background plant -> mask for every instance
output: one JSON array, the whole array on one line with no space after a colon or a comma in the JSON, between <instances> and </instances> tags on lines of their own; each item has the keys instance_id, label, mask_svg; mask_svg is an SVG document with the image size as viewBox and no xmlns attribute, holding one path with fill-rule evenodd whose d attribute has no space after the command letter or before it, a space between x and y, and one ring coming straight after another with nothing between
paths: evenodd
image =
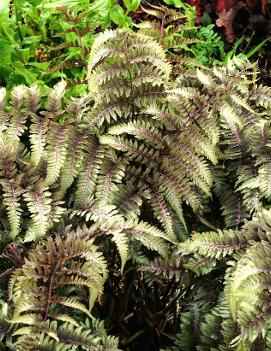
<instances>
[{"instance_id":1,"label":"background plant","mask_svg":"<svg viewBox=\"0 0 271 351\"><path fill-rule=\"evenodd\" d=\"M195 59L195 62L212 64L225 59L225 53L223 43L211 27L195 29L196 12L194 8L183 3L178 11L164 7L156 7L156 9L144 4L145 11L149 12L148 21L138 20L136 16L141 1L126 1L120 4L116 1L94 1L91 5L88 0L80 1L79 5L75 0L63 0L57 3L45 0L41 1L17 0L12 3L6 0L2 2L0 11L1 15L0 42L1 53L0 76L1 84L9 89L16 85L38 83L43 93L48 93L48 88L53 86L61 77L67 81L70 95L81 96L87 92L86 75L87 58L95 37L98 32L110 27L130 28L136 31L138 26L148 28L157 28L159 38L160 28L163 32L164 47L168 49L174 59L184 54ZM166 14L166 23L155 26L155 22L164 10ZM215 48L219 48L219 53L215 52Z\"/></svg>"},{"instance_id":2,"label":"background plant","mask_svg":"<svg viewBox=\"0 0 271 351\"><path fill-rule=\"evenodd\" d=\"M44 91L48 92L48 87L52 87L60 78L65 78L71 89L71 95L83 95L86 91L85 77L87 57L96 33L112 25L128 28L133 24L128 12L136 10L139 5L138 1L126 1L127 12L115 1L95 1L91 6L88 0L77 2L73 0L63 0L59 2L54 2L45 0L40 1L17 0L12 3L4 0L0 9L1 17L0 40L1 58L0 75L1 83L9 88L19 84L29 84L38 83Z\"/></svg>"}]
</instances>

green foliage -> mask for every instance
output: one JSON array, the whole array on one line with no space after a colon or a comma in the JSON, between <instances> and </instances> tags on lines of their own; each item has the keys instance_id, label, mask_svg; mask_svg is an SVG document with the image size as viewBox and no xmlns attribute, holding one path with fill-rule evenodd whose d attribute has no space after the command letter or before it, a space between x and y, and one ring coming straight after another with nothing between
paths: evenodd
<instances>
[{"instance_id":1,"label":"green foliage","mask_svg":"<svg viewBox=\"0 0 271 351\"><path fill-rule=\"evenodd\" d=\"M212 67L214 65L223 65L236 54L236 50L242 39L235 42L231 50L226 54L223 40L215 30L215 26L211 24L204 26L196 27L196 9L180 1L168 1L167 4L173 5L182 10L177 10L163 6L158 6L142 7L145 13L148 14L148 20L134 25L143 33L156 39L163 47L167 52L169 60L174 63L178 63L176 71L176 74L180 74L189 68L203 65ZM240 54L236 56L246 60L246 54Z\"/></svg>"},{"instance_id":2,"label":"green foliage","mask_svg":"<svg viewBox=\"0 0 271 351\"><path fill-rule=\"evenodd\" d=\"M187 9L192 7L190 7L190 6L185 3L181 0L164 0L163 2L168 5L171 5L177 8Z\"/></svg>"},{"instance_id":3,"label":"green foliage","mask_svg":"<svg viewBox=\"0 0 271 351\"><path fill-rule=\"evenodd\" d=\"M226 55L225 49L224 47L224 43L219 35L215 32L213 23L202 27L198 30L196 37L201 41L205 43L197 43L192 46L191 49L197 61L202 64L210 66L217 64L221 64L225 61Z\"/></svg>"},{"instance_id":4,"label":"green foliage","mask_svg":"<svg viewBox=\"0 0 271 351\"><path fill-rule=\"evenodd\" d=\"M76 96L86 94L86 85L85 78L86 72L87 56L91 47L97 31L108 27L114 24L120 27L129 28L132 23L131 19L116 1L96 1L89 7L89 0L84 0L79 3L72 0L65 0L57 2L52 2L45 0L39 1L15 0L12 5L9 1L3 3L0 12L2 18L0 28L0 79L1 85L6 85L8 89L15 85L22 84L30 85L37 82L46 92L60 77L65 79L68 83L71 95ZM139 1L126 1L127 11L135 11L139 5Z\"/></svg>"},{"instance_id":5,"label":"green foliage","mask_svg":"<svg viewBox=\"0 0 271 351\"><path fill-rule=\"evenodd\" d=\"M185 62L185 58L191 57L190 53L193 53L190 47L192 44L196 43L204 45L205 43L197 39L196 34L197 33L195 25L195 13L193 8L185 4L183 4L181 12L174 9L163 6L158 6L150 5L150 7L142 7L143 11L148 15L148 20L138 23L135 27L139 28L139 32L156 39L163 47L166 51L168 55L168 59L173 62ZM180 57L181 53L185 57ZM191 62L195 64L197 62Z\"/></svg>"},{"instance_id":6,"label":"green foliage","mask_svg":"<svg viewBox=\"0 0 271 351\"><path fill-rule=\"evenodd\" d=\"M120 3L116 0L95 0L90 8L98 17L97 19L103 24L103 28L107 28L113 24L114 24L121 28L128 28L132 25L132 21L128 14L129 12L134 11L138 8L140 4L140 0L124 0L123 3L126 10L118 4Z\"/></svg>"},{"instance_id":7,"label":"green foliage","mask_svg":"<svg viewBox=\"0 0 271 351\"><path fill-rule=\"evenodd\" d=\"M210 27L204 27L199 30L195 30L195 9L182 2L174 4L183 12L178 12L165 6L144 8L149 16L148 20L140 23L133 23L131 13L136 11L140 5L140 0L126 0L121 5L115 0L96 0L89 7L89 0L84 0L76 3L72 0L63 0L59 2L16 0L14 2L4 1L0 10L1 21L0 30L0 84L6 86L9 90L14 86L21 84L38 84L44 93L49 93L48 87L52 87L59 78L64 78L68 84L67 94L71 96L82 96L87 92L86 75L87 58L94 40L98 32L110 27L131 28L140 28L149 35L158 39L168 51L173 61L179 59L180 53L184 53L190 58L195 58L198 64L207 63L205 53L209 58L208 63L212 64L222 60L225 54L221 40ZM219 48L220 54L215 53L215 48Z\"/></svg>"},{"instance_id":8,"label":"green foliage","mask_svg":"<svg viewBox=\"0 0 271 351\"><path fill-rule=\"evenodd\" d=\"M135 11L136 11L139 6L141 1L139 0L124 0L124 3L126 7L128 12Z\"/></svg>"}]
</instances>

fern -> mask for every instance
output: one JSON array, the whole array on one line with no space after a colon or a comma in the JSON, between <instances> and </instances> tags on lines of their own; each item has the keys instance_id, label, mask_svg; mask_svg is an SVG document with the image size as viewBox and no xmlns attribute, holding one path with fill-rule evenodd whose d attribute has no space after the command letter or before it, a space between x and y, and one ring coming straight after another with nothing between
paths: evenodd
<instances>
[{"instance_id":1,"label":"fern","mask_svg":"<svg viewBox=\"0 0 271 351\"><path fill-rule=\"evenodd\" d=\"M196 37L201 42L193 44L191 48L196 60L197 61L202 64L209 65L213 65L217 64L221 65L221 63L225 62L226 56L225 48L224 47L224 43L220 36L215 31L213 23L202 27L198 30Z\"/></svg>"},{"instance_id":2,"label":"fern","mask_svg":"<svg viewBox=\"0 0 271 351\"><path fill-rule=\"evenodd\" d=\"M185 250L185 252L194 252L203 257L212 257L219 261L226 256L232 257L232 261L229 262L230 267L225 275L225 294L223 302L228 310L228 319L232 326L231 328L235 328L235 334L232 329L231 339L224 340L225 344L230 343L232 348L243 345L253 345L263 338L264 340L269 329L269 310L270 306L269 295L269 286L270 274L267 268L269 263L270 237L270 211L264 210L258 216L258 217L246 222L242 229L238 231L226 231L215 233L196 234L191 241L181 244L181 250ZM211 328L208 323L205 328Z\"/></svg>"},{"instance_id":3,"label":"fern","mask_svg":"<svg viewBox=\"0 0 271 351\"><path fill-rule=\"evenodd\" d=\"M96 321L91 323L88 319L85 323L81 323L75 326L67 322L63 323L60 327L55 322L45 323L43 327L35 326L33 331L41 334L38 339L29 336L29 332L33 332L29 327L22 328L14 333L14 335L19 336L17 343L18 350L77 350L80 346L85 350L97 350L118 351L118 338L107 336L103 324Z\"/></svg>"},{"instance_id":4,"label":"fern","mask_svg":"<svg viewBox=\"0 0 271 351\"><path fill-rule=\"evenodd\" d=\"M9 323L20 325L14 335L24 335L18 339L18 345L23 345L31 333L33 342L33 336L36 335L34 339L39 338L35 341L40 344L39 337L42 341L44 331L50 337L58 341L56 328L56 324L52 322L55 327L52 329L49 321L63 321L69 324L78 325L75 318L67 315L67 310L72 309L76 310L80 313L90 315L89 309L80 301L76 295L78 291L78 287L86 287L91 291L102 293L103 285L107 275L106 265L104 259L93 244L92 240L87 238L84 233L77 230L78 231L69 233L63 239L57 234L54 239L50 237L41 242L29 253L28 258L22 267L15 271L10 281L9 290L10 297L13 301L15 305L13 315ZM77 288L69 291L67 287L73 285Z\"/></svg>"},{"instance_id":5,"label":"fern","mask_svg":"<svg viewBox=\"0 0 271 351\"><path fill-rule=\"evenodd\" d=\"M113 236L112 240L117 246L122 262L122 270L129 256L130 259L129 245L134 241L139 243L151 250L158 252L163 257L168 257L168 247L164 239L168 241L174 242L175 237L171 237L166 233L160 230L146 222L135 220L129 220L125 221L123 217L119 215L113 206L106 206L102 203L103 207L96 207L94 206L79 210L75 210L72 214L72 216L81 216L85 217L86 221L92 220L96 222L89 230L92 234L99 233L99 235L111 235Z\"/></svg>"},{"instance_id":6,"label":"fern","mask_svg":"<svg viewBox=\"0 0 271 351\"><path fill-rule=\"evenodd\" d=\"M17 349L76 349L76 345L88 349L102 348L117 349L115 338L93 339L92 327L79 324L91 311L103 315L101 299L108 269L112 273L106 284L119 292L126 287L123 305L115 304L111 292L102 297L113 306L121 306L115 318L119 324L131 298L142 305L149 293L162 293L146 312L150 317L149 327L163 333L163 326L175 322L181 314L181 342L184 347L222 350L271 342L267 339L270 303L268 270L270 213L264 209L270 200L269 129L270 89L257 84L257 67L234 58L224 67L194 70L176 79L164 49L156 40L142 34L117 30L109 30L97 36L92 48L88 68L89 96L65 103L65 82L60 82L50 91L46 100L41 97L37 87L18 87L12 92L10 101L6 100L4 89L0 91L1 126L0 139L0 178L2 203L0 209L1 237L23 246L12 254L3 254L1 259L10 261L12 273L9 283L12 317L8 317ZM194 292L201 295L204 278L217 293L223 292L222 302L211 296L209 304L195 305ZM219 326L218 340L211 344L207 330L216 334L215 326ZM180 302L182 298L196 308L194 312ZM171 311L169 323L163 321L162 314ZM193 328L195 340L188 340L188 332ZM137 297L127 297L134 288ZM177 257L176 245L183 257ZM126 315L137 315L133 309ZM72 339L67 339L67 329ZM195 312L198 317L194 326Z\"/></svg>"},{"instance_id":7,"label":"fern","mask_svg":"<svg viewBox=\"0 0 271 351\"><path fill-rule=\"evenodd\" d=\"M100 143L119 152L124 152L125 159L130 162L147 165L145 181L148 185L154 184L157 189L156 197L163 206L159 208L159 216L157 212L158 207L153 197L150 203L156 213L157 217L165 225L165 208L170 208L167 200L172 198L167 194L170 190L178 196L178 201L184 200L196 210L200 207L199 197L192 189L192 182L208 195L212 179L206 162L201 155L207 153L210 158L215 161L214 151L210 152L212 145L195 124L187 129L192 128L199 141L199 146L194 149L190 143L186 150L184 145L188 143L186 131L182 128L185 118L175 120L176 127L172 130L167 131L169 121L179 114L184 101L175 94L171 99L171 90L166 90L169 85L170 67L166 61L161 47L154 41L142 35L118 31L114 32L107 32L98 37L92 48L89 69L89 79L91 87L96 87L93 93L95 104L92 111L87 117L85 122L89 128L100 128L101 124L108 124L108 129L104 131L102 126L102 134L99 138ZM125 40L126 53L119 52L115 44L121 40ZM167 222L169 232L173 233L173 225L169 212ZM126 175L121 182L126 183ZM159 158L163 162L158 166ZM126 85L129 90L122 90ZM114 55L114 63L112 63L112 55ZM130 120L124 122L131 116ZM180 144L182 149L180 154ZM154 191L149 189L150 193Z\"/></svg>"},{"instance_id":8,"label":"fern","mask_svg":"<svg viewBox=\"0 0 271 351\"><path fill-rule=\"evenodd\" d=\"M198 345L201 333L200 332L200 328L202 321L205 316L207 309L208 304L196 301L189 306L187 311L183 312L181 316L180 327L181 333L177 335L177 337L175 341L173 351L178 350L182 351L186 350L193 350Z\"/></svg>"},{"instance_id":9,"label":"fern","mask_svg":"<svg viewBox=\"0 0 271 351\"><path fill-rule=\"evenodd\" d=\"M25 191L24 195L24 199L26 203L32 218L32 222L29 226L28 231L26 234L25 241L31 241L39 236L43 237L46 233L49 219L49 215L51 210L51 194L46 186L43 182L36 182L34 186L30 187Z\"/></svg>"},{"instance_id":10,"label":"fern","mask_svg":"<svg viewBox=\"0 0 271 351\"><path fill-rule=\"evenodd\" d=\"M64 146L51 146L49 142L54 143L52 136L58 129L59 125L51 121L56 115L60 116L58 109L61 108L60 102L64 87L63 83L59 83L49 95L47 105L48 111L40 111L40 95L36 86L30 88L22 87L16 88L12 94L11 100L12 114L3 108L3 114L7 117L8 123L5 130L1 131L1 183L3 191L4 206L8 215L10 231L10 236L14 239L21 234L22 227L26 232L25 240L29 241L45 235L49 227L50 220L55 221L59 220L59 215L53 218L51 208L52 196L53 190L48 188L48 181L50 185L56 180L63 161L63 156L59 156L60 149ZM28 138L29 142L25 148L20 138ZM23 126L27 123L31 123L29 131ZM21 115L24 116L20 121L16 118Z\"/></svg>"},{"instance_id":11,"label":"fern","mask_svg":"<svg viewBox=\"0 0 271 351\"><path fill-rule=\"evenodd\" d=\"M144 21L134 26L139 28L141 32L156 39L165 49L173 51L173 53L175 49L177 52L181 50L188 51L188 46L195 43L200 41L190 34L194 33L195 27L191 26L186 15L175 10L164 6L158 6L150 5L150 8L141 7L145 13L154 18L153 20Z\"/></svg>"}]
</instances>

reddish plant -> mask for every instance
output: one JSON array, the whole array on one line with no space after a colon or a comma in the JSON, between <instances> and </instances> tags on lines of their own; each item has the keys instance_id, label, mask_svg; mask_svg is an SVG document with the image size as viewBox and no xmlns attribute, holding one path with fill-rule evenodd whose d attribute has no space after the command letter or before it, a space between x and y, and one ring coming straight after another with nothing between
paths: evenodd
<instances>
[{"instance_id":1,"label":"reddish plant","mask_svg":"<svg viewBox=\"0 0 271 351\"><path fill-rule=\"evenodd\" d=\"M260 5L262 14L265 15L267 12L267 0L261 0L260 2L257 0L245 0L241 1L235 0L215 0L212 2L212 6L218 17L216 24L219 27L225 27L225 32L226 38L228 42L233 42L235 38L233 28L233 22L238 12L241 8L246 7L252 10L256 8L256 7ZM186 2L192 6L196 6L197 16L197 22L200 22L200 19L203 13L203 6L208 4L212 1L208 0L203 1L197 0L186 0Z\"/></svg>"},{"instance_id":2,"label":"reddish plant","mask_svg":"<svg viewBox=\"0 0 271 351\"><path fill-rule=\"evenodd\" d=\"M200 20L201 15L202 17L202 12L201 1L199 0L186 0L186 1L189 5L197 7L196 8L197 18L197 22L201 21Z\"/></svg>"},{"instance_id":3,"label":"reddish plant","mask_svg":"<svg viewBox=\"0 0 271 351\"><path fill-rule=\"evenodd\" d=\"M219 13L223 11L223 10L228 11L232 8L235 4L234 0L218 0L217 3L216 7L217 13Z\"/></svg>"}]
</instances>

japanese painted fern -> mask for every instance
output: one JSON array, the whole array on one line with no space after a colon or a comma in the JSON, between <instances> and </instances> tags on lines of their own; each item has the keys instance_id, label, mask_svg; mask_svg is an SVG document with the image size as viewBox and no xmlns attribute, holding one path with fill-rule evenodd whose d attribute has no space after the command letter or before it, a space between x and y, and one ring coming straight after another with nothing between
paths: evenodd
<instances>
[{"instance_id":1,"label":"japanese painted fern","mask_svg":"<svg viewBox=\"0 0 271 351\"><path fill-rule=\"evenodd\" d=\"M7 103L5 88L0 90L0 178L2 202L0 209L0 218L2 242L13 242L14 247L21 247L21 255L7 256L15 265L6 271L5 276L12 275L9 281L10 311L7 318L12 327L6 338L19 350L74 350L78 348L89 350L117 350L117 340L93 332L95 326L83 321L102 294L108 274L108 262L123 273L128 263L147 271L148 285L159 284L158 278L153 284L148 272L166 272L168 263L172 266L171 273L163 275L163 283L174 275L178 277L171 287L163 289L166 299L172 291L176 301L194 289L188 269L207 274L216 269L217 260L225 261L225 256L233 255L232 265L225 275L226 287L221 299L225 315L205 302L193 307L183 316L181 337L187 344L208 349L208 329L210 324L225 323L227 338L217 342L217 350L225 350L229 339L233 347L256 342L259 335L264 339L270 306L268 291L270 277L268 272L269 238L269 212L261 212L270 199L269 125L270 89L256 84L256 68L236 60L230 61L227 67L198 70L186 77L172 78L171 66L162 47L156 40L141 34L118 30L104 32L97 37L91 51L88 68L89 96L64 103L65 82L58 83L44 101L36 87L15 87ZM229 229L196 235L180 246L184 255L194 253L185 265L186 257L176 261L171 253L179 241L184 241L195 224L215 227L216 223L209 223L204 216L220 202L222 218ZM189 342L187 330L193 330L191 312L199 315L195 341ZM228 325L236 325L238 330L230 339L227 329ZM256 219L241 225L255 213ZM227 194L235 195L228 202ZM249 287L253 293L246 294ZM230 229L237 226L242 229Z\"/></svg>"}]
</instances>

